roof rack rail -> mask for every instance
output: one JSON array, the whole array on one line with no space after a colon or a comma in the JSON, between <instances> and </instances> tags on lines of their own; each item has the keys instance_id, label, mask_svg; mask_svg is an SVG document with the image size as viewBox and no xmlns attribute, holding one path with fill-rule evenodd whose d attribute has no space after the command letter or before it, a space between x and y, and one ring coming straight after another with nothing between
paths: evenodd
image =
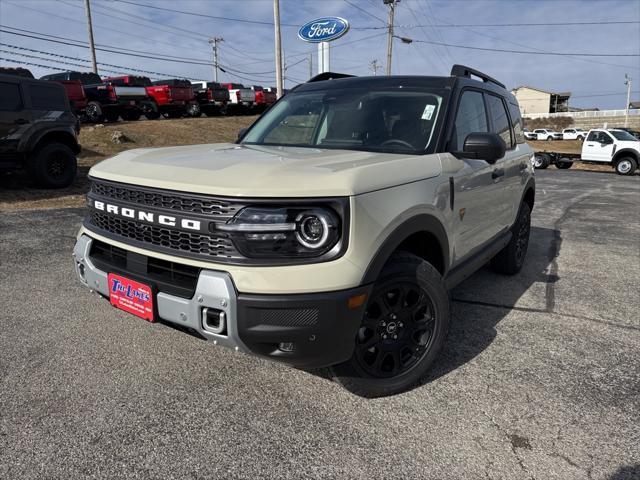
<instances>
[{"instance_id":1,"label":"roof rack rail","mask_svg":"<svg viewBox=\"0 0 640 480\"><path fill-rule=\"evenodd\" d=\"M472 75L482 79L483 82L490 82L495 84L501 87L506 89L505 85L493 78L479 71L469 67L462 65L456 64L452 66L451 72L451 76L471 78Z\"/></svg>"},{"instance_id":2,"label":"roof rack rail","mask_svg":"<svg viewBox=\"0 0 640 480\"><path fill-rule=\"evenodd\" d=\"M325 72L317 75L308 80L307 83L328 80L337 79L341 78L354 77L354 75L346 74L331 72Z\"/></svg>"}]
</instances>

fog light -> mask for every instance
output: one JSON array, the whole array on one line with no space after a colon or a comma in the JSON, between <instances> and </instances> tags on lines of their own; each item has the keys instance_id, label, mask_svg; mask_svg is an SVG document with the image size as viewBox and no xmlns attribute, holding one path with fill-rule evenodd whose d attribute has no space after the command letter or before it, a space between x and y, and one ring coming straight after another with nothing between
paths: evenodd
<instances>
[{"instance_id":1,"label":"fog light","mask_svg":"<svg viewBox=\"0 0 640 480\"><path fill-rule=\"evenodd\" d=\"M284 352L293 352L294 350L294 343L286 342L288 343L280 343L279 345L279 349Z\"/></svg>"}]
</instances>

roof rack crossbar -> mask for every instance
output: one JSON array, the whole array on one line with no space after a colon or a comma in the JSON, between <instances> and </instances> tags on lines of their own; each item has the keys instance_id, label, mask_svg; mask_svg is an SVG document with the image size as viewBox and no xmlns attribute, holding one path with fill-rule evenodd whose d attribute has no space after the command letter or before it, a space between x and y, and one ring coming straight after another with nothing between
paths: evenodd
<instances>
[{"instance_id":1,"label":"roof rack crossbar","mask_svg":"<svg viewBox=\"0 0 640 480\"><path fill-rule=\"evenodd\" d=\"M479 71L469 67L462 65L456 64L452 66L451 72L451 76L471 78L472 75L477 77L483 80L483 82L490 82L495 84L501 87L506 89L505 85L493 78Z\"/></svg>"}]
</instances>

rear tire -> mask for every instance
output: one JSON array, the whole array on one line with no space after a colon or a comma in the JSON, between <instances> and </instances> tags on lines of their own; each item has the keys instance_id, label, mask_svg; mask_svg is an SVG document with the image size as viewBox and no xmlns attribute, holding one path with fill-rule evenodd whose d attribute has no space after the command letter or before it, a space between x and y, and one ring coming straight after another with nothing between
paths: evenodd
<instances>
[{"instance_id":1,"label":"rear tire","mask_svg":"<svg viewBox=\"0 0 640 480\"><path fill-rule=\"evenodd\" d=\"M159 118L161 114L160 113L156 104L152 102L148 102L144 104L142 108L144 116L149 120L154 120Z\"/></svg>"},{"instance_id":2,"label":"rear tire","mask_svg":"<svg viewBox=\"0 0 640 480\"><path fill-rule=\"evenodd\" d=\"M67 145L60 143L49 143L36 151L29 162L29 169L30 173L34 178L37 185L46 188L64 188L70 186L73 182L75 178L77 170L77 160L75 154Z\"/></svg>"},{"instance_id":3,"label":"rear tire","mask_svg":"<svg viewBox=\"0 0 640 480\"><path fill-rule=\"evenodd\" d=\"M135 121L139 120L142 114L140 111L136 110L129 110L131 111L126 111L121 115L123 120L128 121Z\"/></svg>"},{"instance_id":4,"label":"rear tire","mask_svg":"<svg viewBox=\"0 0 640 480\"><path fill-rule=\"evenodd\" d=\"M113 112L108 112L104 114L104 116L108 122L114 123L117 122L120 117L120 113L119 112L115 112L111 111Z\"/></svg>"},{"instance_id":5,"label":"rear tire","mask_svg":"<svg viewBox=\"0 0 640 480\"><path fill-rule=\"evenodd\" d=\"M615 166L616 173L620 175L632 175L637 168L637 163L635 159L631 157L621 157L617 162Z\"/></svg>"},{"instance_id":6,"label":"rear tire","mask_svg":"<svg viewBox=\"0 0 640 480\"><path fill-rule=\"evenodd\" d=\"M557 161L555 165L556 165L556 168L561 169L569 169L572 167L573 163L574 162L564 159L560 159L562 160Z\"/></svg>"},{"instance_id":7,"label":"rear tire","mask_svg":"<svg viewBox=\"0 0 640 480\"><path fill-rule=\"evenodd\" d=\"M202 113L201 109L199 104L195 103L196 104L190 104L187 108L187 114L189 117L196 118L201 117Z\"/></svg>"},{"instance_id":8,"label":"rear tire","mask_svg":"<svg viewBox=\"0 0 640 480\"><path fill-rule=\"evenodd\" d=\"M397 394L410 388L422 379L434 361L444 342L448 330L450 314L449 297L441 276L433 266L415 255L398 251L390 259L376 282L355 341L356 345L351 359L330 368L331 376L346 389L357 395L370 398Z\"/></svg>"},{"instance_id":9,"label":"rear tire","mask_svg":"<svg viewBox=\"0 0 640 480\"><path fill-rule=\"evenodd\" d=\"M535 169L545 169L549 166L550 162L550 156L547 154L542 153L540 154L535 154L533 162L533 165Z\"/></svg>"},{"instance_id":10,"label":"rear tire","mask_svg":"<svg viewBox=\"0 0 640 480\"><path fill-rule=\"evenodd\" d=\"M546 141L553 141L553 137L549 136L546 138Z\"/></svg>"},{"instance_id":11,"label":"rear tire","mask_svg":"<svg viewBox=\"0 0 640 480\"><path fill-rule=\"evenodd\" d=\"M99 102L92 101L87 104L85 109L85 113L84 115L87 121L91 123L101 123L104 119L102 108Z\"/></svg>"},{"instance_id":12,"label":"rear tire","mask_svg":"<svg viewBox=\"0 0 640 480\"><path fill-rule=\"evenodd\" d=\"M520 207L517 219L511 230L512 234L512 238L504 249L499 252L491 261L491 267L495 272L508 275L513 275L519 272L523 266L528 248L530 230L531 210L528 204L523 202Z\"/></svg>"}]
</instances>

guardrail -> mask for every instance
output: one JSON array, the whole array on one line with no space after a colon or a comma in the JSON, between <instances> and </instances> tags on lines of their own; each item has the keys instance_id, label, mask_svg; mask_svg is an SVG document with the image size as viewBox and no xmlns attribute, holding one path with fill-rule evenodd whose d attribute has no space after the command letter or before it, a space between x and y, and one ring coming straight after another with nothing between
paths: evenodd
<instances>
[{"instance_id":1,"label":"guardrail","mask_svg":"<svg viewBox=\"0 0 640 480\"><path fill-rule=\"evenodd\" d=\"M587 111L568 112L550 113L536 113L522 114L523 118L533 119L540 118L556 118L561 117L584 118L592 118L607 117L622 116L626 116L626 110L622 109L618 110L609 110ZM640 109L629 109L629 116L636 116L640 115Z\"/></svg>"}]
</instances>

